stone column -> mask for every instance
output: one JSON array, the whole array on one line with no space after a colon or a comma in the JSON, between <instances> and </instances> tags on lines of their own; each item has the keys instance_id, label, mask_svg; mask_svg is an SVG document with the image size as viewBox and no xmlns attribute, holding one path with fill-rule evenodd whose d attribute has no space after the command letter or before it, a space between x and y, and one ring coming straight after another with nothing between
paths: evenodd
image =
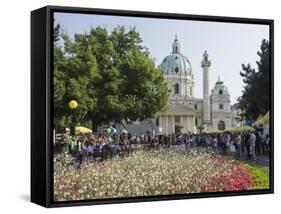
<instances>
[{"instance_id":1,"label":"stone column","mask_svg":"<svg viewBox=\"0 0 281 214\"><path fill-rule=\"evenodd\" d=\"M159 129L161 126L162 130L162 134L164 130L163 131L162 120L162 116L159 116L158 123L158 132L159 134Z\"/></svg>"},{"instance_id":2,"label":"stone column","mask_svg":"<svg viewBox=\"0 0 281 214\"><path fill-rule=\"evenodd\" d=\"M166 134L169 134L168 119L168 116L164 117L166 118L166 126L165 131L166 129Z\"/></svg>"},{"instance_id":3,"label":"stone column","mask_svg":"<svg viewBox=\"0 0 281 214\"><path fill-rule=\"evenodd\" d=\"M206 123L210 123L210 102L209 85L209 70L211 63L209 59L208 58L208 54L206 50L203 55L203 59L201 65L201 66L203 70L203 122Z\"/></svg>"},{"instance_id":4,"label":"stone column","mask_svg":"<svg viewBox=\"0 0 281 214\"><path fill-rule=\"evenodd\" d=\"M186 131L189 131L189 116L187 114L186 119Z\"/></svg>"},{"instance_id":5,"label":"stone column","mask_svg":"<svg viewBox=\"0 0 281 214\"><path fill-rule=\"evenodd\" d=\"M175 133L175 120L174 116L171 116L172 122L172 133Z\"/></svg>"},{"instance_id":6,"label":"stone column","mask_svg":"<svg viewBox=\"0 0 281 214\"><path fill-rule=\"evenodd\" d=\"M195 132L196 128L195 123L195 116L192 116L192 124L191 128L192 128L191 132Z\"/></svg>"}]
</instances>

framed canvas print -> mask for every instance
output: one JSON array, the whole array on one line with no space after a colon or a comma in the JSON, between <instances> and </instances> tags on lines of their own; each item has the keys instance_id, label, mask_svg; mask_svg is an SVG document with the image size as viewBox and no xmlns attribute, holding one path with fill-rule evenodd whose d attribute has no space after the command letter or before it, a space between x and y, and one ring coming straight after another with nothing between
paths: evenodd
<instances>
[{"instance_id":1,"label":"framed canvas print","mask_svg":"<svg viewBox=\"0 0 281 214\"><path fill-rule=\"evenodd\" d=\"M31 201L46 207L50 207L163 200L273 193L273 39L273 20L130 11L48 6L31 12Z\"/></svg>"}]
</instances>

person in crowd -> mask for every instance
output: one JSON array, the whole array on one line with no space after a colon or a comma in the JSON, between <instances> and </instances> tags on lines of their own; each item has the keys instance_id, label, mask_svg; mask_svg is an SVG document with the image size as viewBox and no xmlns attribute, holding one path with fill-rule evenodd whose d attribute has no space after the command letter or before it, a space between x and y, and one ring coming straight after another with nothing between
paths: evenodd
<instances>
[{"instance_id":1,"label":"person in crowd","mask_svg":"<svg viewBox=\"0 0 281 214\"><path fill-rule=\"evenodd\" d=\"M262 155L261 140L260 132L256 132L254 133L256 137L255 149L256 155Z\"/></svg>"},{"instance_id":2,"label":"person in crowd","mask_svg":"<svg viewBox=\"0 0 281 214\"><path fill-rule=\"evenodd\" d=\"M247 152L246 139L246 135L244 134L239 135L241 136L241 144L242 156L240 157L244 158L243 157L247 156Z\"/></svg>"},{"instance_id":3,"label":"person in crowd","mask_svg":"<svg viewBox=\"0 0 281 214\"><path fill-rule=\"evenodd\" d=\"M216 136L213 137L213 142L212 146L213 150L215 153L216 154L218 154L219 150L218 152L218 137Z\"/></svg>"},{"instance_id":4,"label":"person in crowd","mask_svg":"<svg viewBox=\"0 0 281 214\"><path fill-rule=\"evenodd\" d=\"M134 136L129 133L124 132L119 134L118 133L107 134L109 133L99 134L97 138L93 134L87 135L79 134L76 136L70 137L65 133L60 139L56 141L56 144L63 144L67 145L67 151L60 150L62 154L71 153L74 157L81 156L81 163L88 162L100 157L105 152L111 156L123 151L132 152L138 149L147 149L156 150L167 149L175 151L181 150L188 152L195 149L202 149L212 152L217 155L224 155L241 160L245 158L249 160L256 161L257 159L257 155L268 155L270 151L270 138L269 134L264 134L256 132L247 132L234 134L229 132L226 132L218 134L200 133L198 134L189 132L180 134L155 134L153 137L148 130L145 135L142 134ZM260 142L260 149L256 148L259 144Z\"/></svg>"},{"instance_id":5,"label":"person in crowd","mask_svg":"<svg viewBox=\"0 0 281 214\"><path fill-rule=\"evenodd\" d=\"M271 140L269 134L267 134L266 137L266 148L267 156L269 154L270 150L270 146Z\"/></svg>"},{"instance_id":6,"label":"person in crowd","mask_svg":"<svg viewBox=\"0 0 281 214\"><path fill-rule=\"evenodd\" d=\"M256 148L255 150L256 144L256 134L254 133L250 133L250 140L249 138L250 146L250 151L251 159L252 161L256 161Z\"/></svg>"},{"instance_id":7,"label":"person in crowd","mask_svg":"<svg viewBox=\"0 0 281 214\"><path fill-rule=\"evenodd\" d=\"M75 136L73 136L70 141L69 144L69 153L73 155L74 156L78 148L77 145L77 137Z\"/></svg>"},{"instance_id":8,"label":"person in crowd","mask_svg":"<svg viewBox=\"0 0 281 214\"><path fill-rule=\"evenodd\" d=\"M225 141L226 151L226 155L230 155L230 145L231 137L229 133L228 132L225 136Z\"/></svg>"},{"instance_id":9,"label":"person in crowd","mask_svg":"<svg viewBox=\"0 0 281 214\"><path fill-rule=\"evenodd\" d=\"M235 142L237 153L237 157L240 159L242 156L242 150L241 139L241 135L239 132L235 138Z\"/></svg>"},{"instance_id":10,"label":"person in crowd","mask_svg":"<svg viewBox=\"0 0 281 214\"><path fill-rule=\"evenodd\" d=\"M247 153L247 159L250 160L251 160L251 154L250 147L251 149L250 144L250 140L251 136L250 132L247 132L245 136L245 140Z\"/></svg>"},{"instance_id":11,"label":"person in crowd","mask_svg":"<svg viewBox=\"0 0 281 214\"><path fill-rule=\"evenodd\" d=\"M229 149L230 155L232 158L235 158L236 154L236 148L234 144L234 143L233 139L230 143Z\"/></svg>"}]
</instances>

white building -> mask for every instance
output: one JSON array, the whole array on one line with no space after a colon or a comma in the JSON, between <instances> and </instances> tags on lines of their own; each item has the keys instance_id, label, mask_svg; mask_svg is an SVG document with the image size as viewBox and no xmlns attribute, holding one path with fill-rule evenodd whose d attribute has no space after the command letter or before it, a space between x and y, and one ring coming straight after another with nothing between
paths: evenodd
<instances>
[{"instance_id":1,"label":"white building","mask_svg":"<svg viewBox=\"0 0 281 214\"><path fill-rule=\"evenodd\" d=\"M194 97L194 91L195 81L191 64L187 57L182 54L179 41L176 36L172 45L172 52L167 56L164 59L160 66L161 71L166 81L171 92L169 96L167 111L158 114L157 118L151 119L151 123L146 122L145 128L143 122L135 122L127 126L128 131L134 134L139 134L137 126L142 127L141 130L144 130L147 126L147 130L152 129L156 129L164 134L169 134L181 132L197 132L199 126L205 126L205 131L215 129L224 130L231 127L232 115L230 101L230 95L227 88L219 78L210 94L210 89L209 76L212 74L211 69L211 63L207 51L204 52L201 63L203 79L202 88L203 86L203 99Z\"/></svg>"}]
</instances>

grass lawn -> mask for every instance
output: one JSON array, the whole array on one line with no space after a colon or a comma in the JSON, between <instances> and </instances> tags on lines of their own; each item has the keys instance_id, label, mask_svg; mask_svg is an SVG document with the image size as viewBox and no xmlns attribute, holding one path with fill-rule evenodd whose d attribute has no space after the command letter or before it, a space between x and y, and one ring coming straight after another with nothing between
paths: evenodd
<instances>
[{"instance_id":1,"label":"grass lawn","mask_svg":"<svg viewBox=\"0 0 281 214\"><path fill-rule=\"evenodd\" d=\"M251 173L253 181L252 189L268 189L270 188L270 184L269 167L260 167L252 164L246 163L241 164Z\"/></svg>"}]
</instances>

